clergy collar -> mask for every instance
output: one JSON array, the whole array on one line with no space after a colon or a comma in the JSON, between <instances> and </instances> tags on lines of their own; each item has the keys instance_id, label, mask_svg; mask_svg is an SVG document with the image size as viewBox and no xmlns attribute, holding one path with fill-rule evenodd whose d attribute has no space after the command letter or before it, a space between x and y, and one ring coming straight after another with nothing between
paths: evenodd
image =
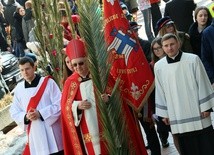
<instances>
[{"instance_id":1,"label":"clergy collar","mask_svg":"<svg viewBox=\"0 0 214 155\"><path fill-rule=\"evenodd\" d=\"M88 75L84 77L80 76L79 80L80 82L84 82L90 80L91 78L90 74L88 74Z\"/></svg>"},{"instance_id":2,"label":"clergy collar","mask_svg":"<svg viewBox=\"0 0 214 155\"><path fill-rule=\"evenodd\" d=\"M41 77L40 75L36 74L36 75L32 82L30 83L32 84L28 83L25 79L25 88L37 87L38 84Z\"/></svg>"},{"instance_id":3,"label":"clergy collar","mask_svg":"<svg viewBox=\"0 0 214 155\"><path fill-rule=\"evenodd\" d=\"M174 63L180 61L182 54L182 52L180 50L177 55L177 57L176 55L174 59L169 57L170 56L166 56L167 62L170 63Z\"/></svg>"}]
</instances>

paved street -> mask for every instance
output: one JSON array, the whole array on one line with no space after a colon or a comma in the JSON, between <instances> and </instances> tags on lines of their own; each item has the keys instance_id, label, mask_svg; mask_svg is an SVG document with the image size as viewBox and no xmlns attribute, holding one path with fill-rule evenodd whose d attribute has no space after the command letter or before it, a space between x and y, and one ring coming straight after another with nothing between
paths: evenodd
<instances>
[{"instance_id":1,"label":"paved street","mask_svg":"<svg viewBox=\"0 0 214 155\"><path fill-rule=\"evenodd\" d=\"M164 155L179 155L174 145L173 140L171 134L169 134L169 136L168 140L170 144L168 148L161 148L161 154ZM214 125L214 113L211 113L212 121L213 127ZM150 153L150 150L146 150L148 151L148 155L152 155ZM145 133L143 133L143 134L144 140L145 138ZM145 145L147 143L146 140L145 141ZM142 130L143 132L143 129Z\"/></svg>"},{"instance_id":2,"label":"paved street","mask_svg":"<svg viewBox=\"0 0 214 155\"><path fill-rule=\"evenodd\" d=\"M5 135L2 133L0 133L0 155L16 155L21 154L23 148L24 148L26 140L27 139L25 134L23 132L19 127L15 127L14 129L9 132ZM161 148L162 155L179 155L173 143L173 140L171 134L170 135L168 139L170 144L171 145L167 148ZM214 126L214 113L211 114L212 118L212 123ZM148 155L151 155L149 149L148 151ZM143 133L144 139L145 137L145 133ZM145 144L147 143L145 139Z\"/></svg>"}]
</instances>

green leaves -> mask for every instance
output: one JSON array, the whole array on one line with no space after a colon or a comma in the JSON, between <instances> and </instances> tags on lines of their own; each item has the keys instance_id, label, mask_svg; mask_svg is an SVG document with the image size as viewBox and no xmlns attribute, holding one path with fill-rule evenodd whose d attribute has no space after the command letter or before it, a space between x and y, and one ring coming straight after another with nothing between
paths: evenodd
<instances>
[{"instance_id":1,"label":"green leaves","mask_svg":"<svg viewBox=\"0 0 214 155\"><path fill-rule=\"evenodd\" d=\"M131 154L130 140L128 131L126 125L125 118L123 112L123 101L121 98L119 87L119 80L112 86L111 96L108 103L104 103L101 98L101 94L105 93L109 86L109 82L110 72L112 62L110 61L109 56L110 55L107 51L107 46L105 42L103 28L102 10L101 9L98 0L78 0L78 12L80 16L80 23L77 24L81 37L84 41L86 45L90 67L90 72L93 81L95 94L101 126L102 126L102 138L105 142L107 148L110 155L125 155ZM59 10L58 0L41 0L33 1L34 14L37 25L35 29L36 38L40 44L40 54L43 60L41 65L45 71L48 64L52 67L54 78L59 86L62 76L62 62L63 62L61 50L63 49L63 29L60 23L62 17ZM65 2L65 10L67 15L73 38L76 38L76 33L74 29L74 25L71 20L70 15L70 9L66 0Z\"/></svg>"},{"instance_id":2,"label":"green leaves","mask_svg":"<svg viewBox=\"0 0 214 155\"><path fill-rule=\"evenodd\" d=\"M106 143L109 154L113 155L117 154L118 155L123 155L130 154L129 145L128 138L129 140L129 134L126 129L125 118L123 117L122 106L123 101L122 101L119 89L119 81L114 85L109 102L108 103L104 103L101 98L101 94L105 93L107 86L109 82L108 80L110 75L110 70L112 62L109 61L109 54L107 51L107 46L104 39L102 12L98 0L78 0L78 10L81 20L79 26L81 37L85 41L86 47L88 54L88 59L90 63L90 72L94 84L97 103L98 108L101 120L101 123L103 130L102 138Z\"/></svg>"},{"instance_id":3,"label":"green leaves","mask_svg":"<svg viewBox=\"0 0 214 155\"><path fill-rule=\"evenodd\" d=\"M62 51L64 45L63 44L63 28L60 24L62 17L59 11L59 9L58 0L43 0L41 1L33 1L33 11L36 23L35 29L34 30L35 36L40 45L39 49L40 49L39 55L42 59L39 62L39 67L41 67L46 73L47 74L51 74L59 86L60 86L62 77L62 68L63 56L61 51ZM47 72L47 66L51 66L51 72Z\"/></svg>"}]
</instances>

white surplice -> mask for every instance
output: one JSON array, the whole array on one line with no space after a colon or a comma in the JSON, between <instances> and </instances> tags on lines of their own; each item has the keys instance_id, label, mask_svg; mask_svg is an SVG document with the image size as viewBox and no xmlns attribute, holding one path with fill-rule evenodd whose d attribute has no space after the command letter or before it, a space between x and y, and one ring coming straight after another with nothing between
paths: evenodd
<instances>
[{"instance_id":1,"label":"white surplice","mask_svg":"<svg viewBox=\"0 0 214 155\"><path fill-rule=\"evenodd\" d=\"M96 155L101 154L99 132L98 122L96 106L94 92L92 80L90 80L80 83L80 89L82 100L86 100L90 102L91 104L91 108L86 110L84 110L84 114L87 125L93 146L94 150ZM82 118L81 114L80 117L77 112L77 107L80 101L74 101L72 105L72 110L74 118L75 124L77 126L79 126ZM88 150L86 149L85 149L86 151Z\"/></svg>"},{"instance_id":2,"label":"white surplice","mask_svg":"<svg viewBox=\"0 0 214 155\"><path fill-rule=\"evenodd\" d=\"M199 57L193 54L185 53L183 51L180 61L173 63L168 63L166 57L163 58L156 63L154 68L155 74L156 96L156 114L159 116L170 119L170 123L171 129L173 134L180 133L184 133L194 131L201 130L211 125L211 117L203 118L201 117L201 113L210 109L214 106L214 95L212 87L205 71L204 67L199 58Z\"/></svg>"},{"instance_id":3,"label":"white surplice","mask_svg":"<svg viewBox=\"0 0 214 155\"><path fill-rule=\"evenodd\" d=\"M60 122L60 107L61 93L59 88L55 82L51 79L49 79L47 85L38 105L37 109L40 113L44 121L40 119L31 122L31 127L29 137L29 143L30 147L31 155L46 155L57 152L63 150L62 138L62 134ZM41 77L39 83L36 87L25 88L24 81L20 82L15 88L13 102L10 109L11 116L15 121L22 129L26 131L27 127L24 123L24 117L26 114L27 107L31 97L35 96L37 92L44 80L44 77Z\"/></svg>"}]
</instances>

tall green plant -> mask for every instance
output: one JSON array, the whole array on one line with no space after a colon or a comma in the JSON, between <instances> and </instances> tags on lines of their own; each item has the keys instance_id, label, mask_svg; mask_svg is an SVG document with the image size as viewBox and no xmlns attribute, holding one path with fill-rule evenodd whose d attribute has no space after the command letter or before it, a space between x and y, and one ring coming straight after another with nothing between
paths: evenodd
<instances>
[{"instance_id":1,"label":"tall green plant","mask_svg":"<svg viewBox=\"0 0 214 155\"><path fill-rule=\"evenodd\" d=\"M61 18L62 18L60 13L59 12L59 6L58 4L59 0L34 0L33 3L33 11L36 23L35 30L34 29L36 39L40 44L39 48L40 52L41 53L39 53L42 58L40 62L40 68L41 66L46 73L47 74L51 74L55 80L58 85L60 86L60 82L62 78L62 63L63 59L62 52L61 52L63 48L63 29L61 25L60 24ZM50 66L51 70L51 73L47 71L47 66Z\"/></svg>"},{"instance_id":2,"label":"tall green plant","mask_svg":"<svg viewBox=\"0 0 214 155\"><path fill-rule=\"evenodd\" d=\"M122 112L122 105L121 107L122 102L120 94L118 87L118 81L115 85L111 95L110 100L107 104L103 102L100 97L105 91L107 86L111 64L108 59L109 57L106 46L104 38L103 27L102 12L100 8L99 2L96 0L78 0L78 11L81 18L81 23L80 21L79 27L80 33L86 44L88 54L88 58L90 63L90 72L95 87L95 91L96 97L98 101L98 107L101 115L101 119L103 130L103 138L106 142L109 154L114 155L122 155L131 154L131 149L129 145L129 134L127 133L125 121Z\"/></svg>"},{"instance_id":3,"label":"tall green plant","mask_svg":"<svg viewBox=\"0 0 214 155\"><path fill-rule=\"evenodd\" d=\"M119 82L116 83L114 87L109 101L107 104L103 102L100 96L104 93L107 88L108 81L111 64L108 60L109 55L106 50L106 46L104 38L103 27L102 13L99 4L99 0L78 0L78 9L81 20L79 24L79 28L81 36L85 41L88 53L88 57L90 64L90 71L95 88L95 94L97 99L103 131L102 137L106 143L110 155L126 155L133 153L133 151L129 144L129 134L127 133L125 121L122 112L122 101L120 93L118 87ZM61 16L59 13L59 8L58 4L59 0L33 0L34 15L36 20L37 25L35 29L35 34L37 39L40 44L40 54L43 59L41 65L45 71L46 67L49 63L53 70L53 76L55 80L59 86L62 76L62 56L61 51L63 47L63 31L61 25L60 27ZM73 38L76 38L76 36L71 18L68 18L71 29L73 33ZM66 12L69 17L71 11L68 4L66 0L65 1L65 6Z\"/></svg>"}]
</instances>

